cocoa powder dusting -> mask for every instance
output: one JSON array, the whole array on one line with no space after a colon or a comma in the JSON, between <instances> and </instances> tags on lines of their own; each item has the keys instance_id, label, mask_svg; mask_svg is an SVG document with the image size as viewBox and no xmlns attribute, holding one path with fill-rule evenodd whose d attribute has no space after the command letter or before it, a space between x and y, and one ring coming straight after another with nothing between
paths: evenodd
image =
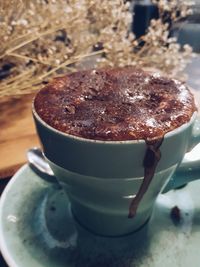
<instances>
[{"instance_id":1,"label":"cocoa powder dusting","mask_svg":"<svg viewBox=\"0 0 200 267\"><path fill-rule=\"evenodd\" d=\"M147 149L146 152L143 162L144 170L144 178L142 183L136 196L132 201L129 207L129 213L128 218L133 218L136 214L138 206L144 195L148 189L149 186L154 176L155 171L158 163L161 158L161 154L160 149L159 149L164 139L165 138L159 138L161 139L153 140L146 140Z\"/></svg>"},{"instance_id":2,"label":"cocoa powder dusting","mask_svg":"<svg viewBox=\"0 0 200 267\"><path fill-rule=\"evenodd\" d=\"M196 109L193 97L186 85L181 82L165 77L158 76L133 67L124 67L122 68L112 68L94 70L90 70L75 72L55 79L38 92L34 101L35 108L39 116L49 125L62 132L81 137L94 140L113 141L117 141L157 139L176 128L189 121L192 115Z\"/></svg>"}]
</instances>

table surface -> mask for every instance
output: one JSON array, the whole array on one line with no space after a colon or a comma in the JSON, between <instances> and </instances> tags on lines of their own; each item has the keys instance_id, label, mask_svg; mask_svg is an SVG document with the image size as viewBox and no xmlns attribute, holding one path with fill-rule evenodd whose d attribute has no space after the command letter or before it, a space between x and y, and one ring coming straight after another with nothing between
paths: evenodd
<instances>
[{"instance_id":1,"label":"table surface","mask_svg":"<svg viewBox=\"0 0 200 267\"><path fill-rule=\"evenodd\" d=\"M25 156L27 148L39 145L32 119L31 110L31 103L33 95L25 96L20 99L16 100L12 100L6 103L0 107L0 111L1 115L0 122L3 127L1 127L3 131L2 131L0 139L0 149L1 153L0 157L0 195L1 194L12 175L26 160ZM200 55L192 60L186 69L188 75L188 79L187 84L193 88L199 106L200 108ZM0 267L7 267L7 266L0 254ZM13 168L10 168L7 162L13 162ZM1 172L2 168L5 172Z\"/></svg>"},{"instance_id":2,"label":"table surface","mask_svg":"<svg viewBox=\"0 0 200 267\"><path fill-rule=\"evenodd\" d=\"M1 127L0 142L0 179L6 177L11 176L15 173L18 168L26 162L26 151L29 147L38 146L39 144L34 125L31 112L31 103L34 95L28 95L22 97L19 99L11 99L0 103L0 123Z\"/></svg>"}]
</instances>

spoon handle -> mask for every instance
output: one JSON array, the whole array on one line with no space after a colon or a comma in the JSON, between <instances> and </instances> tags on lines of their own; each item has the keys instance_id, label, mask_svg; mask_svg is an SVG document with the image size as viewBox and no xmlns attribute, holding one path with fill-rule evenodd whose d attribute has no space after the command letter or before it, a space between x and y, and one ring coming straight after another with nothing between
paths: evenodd
<instances>
[{"instance_id":1,"label":"spoon handle","mask_svg":"<svg viewBox=\"0 0 200 267\"><path fill-rule=\"evenodd\" d=\"M30 149L27 152L27 158L31 168L45 180L48 182L56 184L60 186L51 168L45 158L40 148L35 147Z\"/></svg>"}]
</instances>

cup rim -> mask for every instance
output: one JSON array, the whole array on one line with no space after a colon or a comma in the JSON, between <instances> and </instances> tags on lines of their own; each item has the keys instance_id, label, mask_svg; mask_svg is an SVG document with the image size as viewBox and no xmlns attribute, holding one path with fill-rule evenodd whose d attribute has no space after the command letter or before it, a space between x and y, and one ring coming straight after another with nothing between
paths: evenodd
<instances>
[{"instance_id":1,"label":"cup rim","mask_svg":"<svg viewBox=\"0 0 200 267\"><path fill-rule=\"evenodd\" d=\"M145 143L145 141L144 139L132 140L110 141L112 140L102 140L90 139L82 137L77 136L60 131L51 126L44 121L38 114L34 105L35 97L32 102L32 112L34 117L45 127L50 131L51 131L64 137L65 137L69 138L73 140L87 143L104 144L111 144L116 145L123 144L125 145ZM176 128L171 131L167 132L164 136L164 138L168 138L179 133L184 130L192 124L195 119L197 115L197 111L195 111L191 117L189 121ZM155 139L150 139L153 140Z\"/></svg>"}]
</instances>

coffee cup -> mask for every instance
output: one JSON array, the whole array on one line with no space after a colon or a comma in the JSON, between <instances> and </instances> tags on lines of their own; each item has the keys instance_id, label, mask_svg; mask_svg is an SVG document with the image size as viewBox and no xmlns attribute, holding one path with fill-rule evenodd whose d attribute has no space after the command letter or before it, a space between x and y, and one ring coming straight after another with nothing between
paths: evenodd
<instances>
[{"instance_id":1,"label":"coffee cup","mask_svg":"<svg viewBox=\"0 0 200 267\"><path fill-rule=\"evenodd\" d=\"M185 172L193 162L181 163L185 154L200 142L200 120L195 111L189 122L185 123L179 127L165 134L164 139L160 148L161 157L158 163L152 180L137 207L134 216L130 216L130 207L133 200L136 196L144 180L144 169L143 162L147 148L146 144L144 140L113 141L104 141L88 139L61 132L47 124L38 114L33 103L33 115L38 135L42 145L44 154L52 169L58 181L62 186L66 192L70 200L72 213L79 223L91 231L100 235L113 236L117 236L127 234L136 231L144 225L150 218L156 199L176 170L180 165L183 171L185 163Z\"/></svg>"}]
</instances>

